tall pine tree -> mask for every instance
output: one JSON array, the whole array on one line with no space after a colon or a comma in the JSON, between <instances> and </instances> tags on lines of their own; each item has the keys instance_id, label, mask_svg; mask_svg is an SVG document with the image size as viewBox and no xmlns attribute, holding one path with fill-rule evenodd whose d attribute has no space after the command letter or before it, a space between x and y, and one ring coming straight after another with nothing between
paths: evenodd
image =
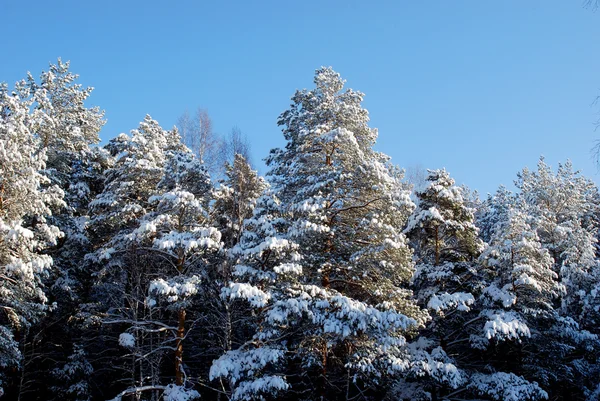
<instances>
[{"instance_id":1,"label":"tall pine tree","mask_svg":"<svg viewBox=\"0 0 600 401\"><path fill-rule=\"evenodd\" d=\"M215 362L212 377L227 377L235 387L234 398L242 397L241 390L249 391L244 397L290 388L294 397L304 399L331 399L354 396L361 397L379 393L389 374L410 369L410 356L406 346L406 334L424 321L426 317L410 299L410 292L407 288L413 269L410 250L401 229L414 206L401 181L402 175L389 161L388 157L373 150L378 131L368 126L368 113L361 105L363 94L350 90L342 91L344 82L331 68L321 68L315 74L316 89L299 91L293 96L291 108L279 117L287 143L285 149L273 150L268 160L273 193L270 204L275 206L274 220L267 222L270 234L263 246L288 251L280 264L261 264L266 249L259 245L245 250L259 264L247 268L255 272L265 271L266 278L263 287L246 283L232 284L232 291L255 304L262 316L253 346L232 351ZM336 388L343 388L343 394L332 395ZM264 372L255 378L248 371ZM257 358L267 363L255 367ZM272 273L277 279L267 280Z\"/></svg>"}]
</instances>

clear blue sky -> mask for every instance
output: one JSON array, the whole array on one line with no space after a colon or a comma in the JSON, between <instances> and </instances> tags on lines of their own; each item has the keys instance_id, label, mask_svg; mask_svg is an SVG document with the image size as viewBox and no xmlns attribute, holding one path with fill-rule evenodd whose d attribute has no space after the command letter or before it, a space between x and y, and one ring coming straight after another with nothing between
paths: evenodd
<instances>
[{"instance_id":1,"label":"clear blue sky","mask_svg":"<svg viewBox=\"0 0 600 401\"><path fill-rule=\"evenodd\" d=\"M534 167L541 154L553 165L568 158L596 182L600 181L590 151L600 131L593 131L600 107L591 104L600 92L600 13L583 8L580 0L428 1L176 1L42 1L0 0L3 33L0 37L0 80L12 84L30 71L36 76L58 57L71 61L71 70L81 75L81 83L96 87L89 103L105 109L108 121L102 133L103 141L136 127L147 112L168 129L185 109L207 108L219 133L228 133L235 124L250 138L253 156L263 174L266 168L260 161L271 147L284 145L276 120L297 88L311 87L314 70L322 65L334 67L346 79L348 86L366 93L365 105L371 113L372 126L379 128L378 149L391 155L395 163L405 167L418 163L429 168L446 167L457 180L483 192L494 191L500 183L510 185L522 166Z\"/></svg>"}]
</instances>

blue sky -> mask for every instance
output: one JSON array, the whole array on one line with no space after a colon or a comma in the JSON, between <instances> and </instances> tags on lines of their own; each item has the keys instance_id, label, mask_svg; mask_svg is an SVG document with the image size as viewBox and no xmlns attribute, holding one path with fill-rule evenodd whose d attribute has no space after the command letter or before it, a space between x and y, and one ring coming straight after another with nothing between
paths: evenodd
<instances>
[{"instance_id":1,"label":"blue sky","mask_svg":"<svg viewBox=\"0 0 600 401\"><path fill-rule=\"evenodd\" d=\"M430 168L446 167L457 180L486 194L501 184L510 185L521 168L535 165L541 154L553 165L570 158L576 167L598 183L599 176L590 151L600 133L593 128L600 106L591 105L600 92L600 13L583 8L581 1L548 0L462 1L261 1L40 1L0 0L3 30L0 40L0 80L12 84L30 71L36 76L56 59L71 60L71 70L81 75L80 83L96 87L89 103L105 109L108 122L101 134L103 141L136 127L148 112L164 126L170 128L184 111L202 107L208 109L217 132L225 134L237 125L251 142L253 156L262 174L266 170L261 161L270 148L285 143L275 121L297 88L311 87L314 70L320 66L331 66L347 80L347 86L364 92L373 127L379 128L378 149L392 156L394 163L406 167L417 164Z\"/></svg>"}]
</instances>

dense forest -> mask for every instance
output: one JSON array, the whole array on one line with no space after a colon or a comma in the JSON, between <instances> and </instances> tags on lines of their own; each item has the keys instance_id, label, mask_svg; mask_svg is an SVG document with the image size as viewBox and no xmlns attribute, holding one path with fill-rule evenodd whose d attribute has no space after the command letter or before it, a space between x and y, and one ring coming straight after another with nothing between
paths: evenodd
<instances>
[{"instance_id":1,"label":"dense forest","mask_svg":"<svg viewBox=\"0 0 600 401\"><path fill-rule=\"evenodd\" d=\"M99 147L99 133L104 123L103 111L85 105L93 90L77 83L77 78L60 59L37 79L30 74L12 87L0 85L0 392L5 400L171 400L600 400L600 253L597 242L600 219L600 197L596 186L566 162L554 170L541 159L535 170L523 169L515 178L515 192L502 187L486 199L454 181L446 170L428 170L425 182L417 186L404 178L404 171L374 148L379 132L371 127L361 93L344 87L345 81L329 67L316 70L313 89L297 91L277 121L287 142L267 155L267 177L260 177L247 160L247 146L228 146L230 155L217 158L207 141L176 129L166 130L148 115L129 135L121 134Z\"/></svg>"}]
</instances>

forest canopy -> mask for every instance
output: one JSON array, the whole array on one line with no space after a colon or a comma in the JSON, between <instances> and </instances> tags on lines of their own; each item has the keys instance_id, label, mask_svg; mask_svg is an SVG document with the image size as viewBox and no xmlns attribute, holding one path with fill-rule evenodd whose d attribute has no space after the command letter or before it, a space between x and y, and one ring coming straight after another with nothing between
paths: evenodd
<instances>
[{"instance_id":1,"label":"forest canopy","mask_svg":"<svg viewBox=\"0 0 600 401\"><path fill-rule=\"evenodd\" d=\"M221 143L210 134L210 121L203 111L168 130L147 114L136 128L99 146L104 112L86 104L93 91L77 83L77 77L61 59L38 78L29 75L11 87L0 85L0 395L7 400L395 400L594 400L600 399L600 279L598 239L600 197L596 185L566 161L555 170L541 158L535 170L524 168L515 178L515 191L502 187L486 198L457 183L446 169L428 170L420 182L410 182L388 156L374 149L379 133L370 124L362 93L345 87L347 83L331 68L316 69L313 88L294 92L290 107L277 118L286 146L271 150L266 159L268 173L262 178L249 162L249 145L237 130Z\"/></svg>"}]
</instances>

